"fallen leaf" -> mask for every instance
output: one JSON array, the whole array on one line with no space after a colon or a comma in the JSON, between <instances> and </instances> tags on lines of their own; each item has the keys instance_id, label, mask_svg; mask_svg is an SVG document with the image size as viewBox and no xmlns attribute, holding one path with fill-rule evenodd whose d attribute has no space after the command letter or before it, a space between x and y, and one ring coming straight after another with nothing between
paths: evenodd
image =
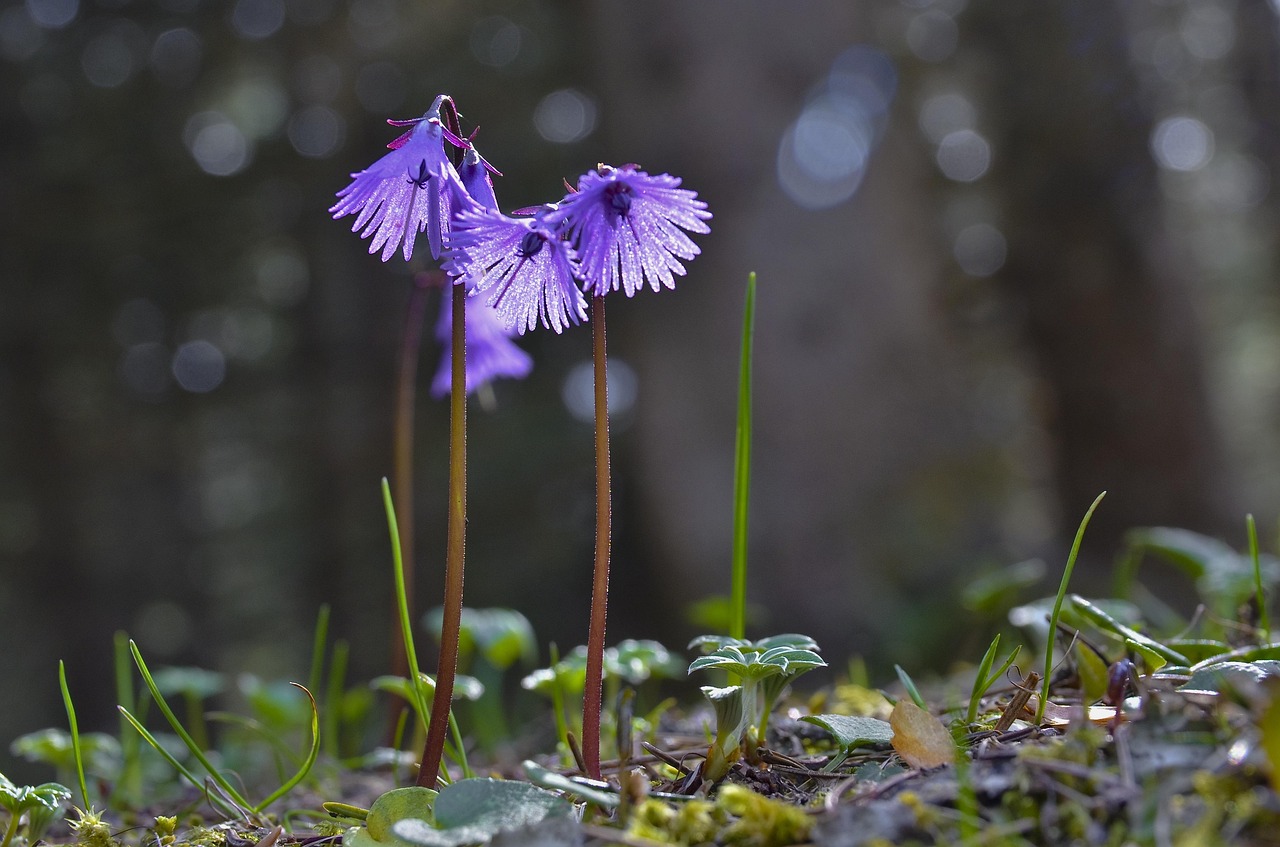
<instances>
[{"instance_id":1,"label":"fallen leaf","mask_svg":"<svg viewBox=\"0 0 1280 847\"><path fill-rule=\"evenodd\" d=\"M900 700L892 711L889 721L894 733L891 742L895 750L911 767L925 769L953 763L955 753L955 743L940 719L907 700Z\"/></svg>"}]
</instances>

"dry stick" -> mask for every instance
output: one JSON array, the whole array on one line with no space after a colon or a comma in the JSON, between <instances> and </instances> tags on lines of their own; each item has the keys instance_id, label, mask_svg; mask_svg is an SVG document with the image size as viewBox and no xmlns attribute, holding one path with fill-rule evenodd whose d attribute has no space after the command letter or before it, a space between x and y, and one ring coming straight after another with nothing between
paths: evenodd
<instances>
[{"instance_id":1,"label":"dry stick","mask_svg":"<svg viewBox=\"0 0 1280 847\"><path fill-rule=\"evenodd\" d=\"M604 296L596 293L592 299L593 355L596 471L596 536L592 594L583 708L583 752L587 775L600 780L600 726L603 691L603 658L605 638L610 552L610 479Z\"/></svg>"},{"instance_id":2,"label":"dry stick","mask_svg":"<svg viewBox=\"0 0 1280 847\"><path fill-rule=\"evenodd\" d=\"M404 571L405 594L409 609L409 618L413 618L414 579L413 458L417 366L419 361L427 290L435 284L438 274L416 273L407 308L403 342L399 364L393 428L393 500L400 512L398 523L403 560L406 564ZM391 673L397 676L408 677L409 669L405 648L405 634L401 632L399 611L393 598L392 620ZM393 698L388 729L389 737L393 735L404 703Z\"/></svg>"},{"instance_id":3,"label":"dry stick","mask_svg":"<svg viewBox=\"0 0 1280 847\"><path fill-rule=\"evenodd\" d=\"M419 786L435 788L449 724L449 716L456 673L459 633L463 602L463 590L466 510L466 443L465 292L463 286L454 283L452 287L452 342L451 357L449 498L445 584L440 650L432 712L417 782Z\"/></svg>"}]
</instances>

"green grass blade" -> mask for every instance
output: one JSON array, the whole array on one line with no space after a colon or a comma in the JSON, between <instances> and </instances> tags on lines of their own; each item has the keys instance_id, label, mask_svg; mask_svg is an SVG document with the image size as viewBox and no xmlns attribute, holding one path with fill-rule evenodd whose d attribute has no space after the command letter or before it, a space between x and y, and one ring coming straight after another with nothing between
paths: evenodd
<instances>
[{"instance_id":1,"label":"green grass blade","mask_svg":"<svg viewBox=\"0 0 1280 847\"><path fill-rule=\"evenodd\" d=\"M312 739L308 756L299 769L294 775L259 804L251 809L255 814L261 812L277 800L284 796L302 781L310 771L317 758L320 747L320 740L318 710L314 695L305 687L297 683L289 683L303 691L310 701L311 711L310 731Z\"/></svg>"},{"instance_id":2,"label":"green grass blade","mask_svg":"<svg viewBox=\"0 0 1280 847\"><path fill-rule=\"evenodd\" d=\"M388 479L382 478L382 491L392 550L396 598L408 667L410 682L414 697L414 706L425 729L428 725L430 710L422 688L419 668L412 636L413 629L411 624L405 583L404 568L398 525Z\"/></svg>"},{"instance_id":3,"label":"green grass blade","mask_svg":"<svg viewBox=\"0 0 1280 847\"><path fill-rule=\"evenodd\" d=\"M195 775L163 747L155 737L143 726L141 722L122 706L116 706L122 716L152 748L174 768L178 773L195 787L204 790L205 786ZM228 804L221 798L206 791L206 795L211 803L220 808L228 816L237 816L239 810Z\"/></svg>"},{"instance_id":4,"label":"green grass blade","mask_svg":"<svg viewBox=\"0 0 1280 847\"><path fill-rule=\"evenodd\" d=\"M341 755L341 718L343 694L350 650L348 642L341 639L335 642L330 664L327 689L325 695L325 717L323 723L323 746L326 754L336 761Z\"/></svg>"},{"instance_id":5,"label":"green grass blade","mask_svg":"<svg viewBox=\"0 0 1280 847\"><path fill-rule=\"evenodd\" d=\"M1256 527L1253 515L1249 514L1246 518L1250 556L1253 570L1259 629L1262 643L1268 643L1271 639L1271 634L1261 571L1259 550Z\"/></svg>"},{"instance_id":6,"label":"green grass blade","mask_svg":"<svg viewBox=\"0 0 1280 847\"><path fill-rule=\"evenodd\" d=\"M920 708L927 710L928 706L909 674L899 665L895 664L894 669L899 679L912 701Z\"/></svg>"},{"instance_id":7,"label":"green grass blade","mask_svg":"<svg viewBox=\"0 0 1280 847\"><path fill-rule=\"evenodd\" d=\"M111 798L121 797L125 807L141 806L142 781L141 740L130 728L129 722L121 715L119 736L122 758L120 778ZM131 675L127 633L121 630L115 632L113 638L113 659L117 702L132 713L136 711L132 675Z\"/></svg>"},{"instance_id":8,"label":"green grass blade","mask_svg":"<svg viewBox=\"0 0 1280 847\"><path fill-rule=\"evenodd\" d=\"M321 686L325 651L328 635L330 616L330 606L326 603L320 605L313 636L312 658L307 688L308 692L321 690Z\"/></svg>"},{"instance_id":9,"label":"green grass blade","mask_svg":"<svg viewBox=\"0 0 1280 847\"><path fill-rule=\"evenodd\" d=\"M1088 509L1079 526L1073 542L1051 615L1045 650L1046 650L1042 687L1035 716L1035 724L1041 724L1047 702L1053 666L1054 645L1056 638L1057 628L1062 606L1084 533L1096 508L1107 494L1105 490L1097 496Z\"/></svg>"},{"instance_id":10,"label":"green grass blade","mask_svg":"<svg viewBox=\"0 0 1280 847\"><path fill-rule=\"evenodd\" d=\"M739 389L735 449L734 502L732 564L731 619L729 636L740 639L745 637L747 553L751 445L752 437L752 368L756 287L756 275L753 271L748 278L742 335Z\"/></svg>"},{"instance_id":11,"label":"green grass blade","mask_svg":"<svg viewBox=\"0 0 1280 847\"><path fill-rule=\"evenodd\" d=\"M976 721L979 703L983 693L986 689L986 681L999 647L1001 636L997 633L981 661L976 674L966 716L966 723L972 724Z\"/></svg>"},{"instance_id":12,"label":"green grass blade","mask_svg":"<svg viewBox=\"0 0 1280 847\"><path fill-rule=\"evenodd\" d=\"M209 774L214 783L236 804L243 808L250 809L251 805L211 763L204 752L178 720L160 692L135 642L130 639L129 648L134 660L155 703L175 732Z\"/></svg>"},{"instance_id":13,"label":"green grass blade","mask_svg":"<svg viewBox=\"0 0 1280 847\"><path fill-rule=\"evenodd\" d=\"M59 659L59 684L67 716L78 783L82 799L82 808L87 814L91 807L87 791L87 784L84 771L83 754L75 710L67 682L64 662Z\"/></svg>"}]
</instances>

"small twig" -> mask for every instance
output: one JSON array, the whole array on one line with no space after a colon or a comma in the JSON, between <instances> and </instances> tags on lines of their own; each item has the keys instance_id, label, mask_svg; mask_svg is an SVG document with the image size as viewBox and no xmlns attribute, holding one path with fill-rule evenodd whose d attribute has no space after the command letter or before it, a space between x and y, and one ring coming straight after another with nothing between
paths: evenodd
<instances>
[{"instance_id":1,"label":"small twig","mask_svg":"<svg viewBox=\"0 0 1280 847\"><path fill-rule=\"evenodd\" d=\"M578 769L581 773L587 773L587 769L584 760L581 748L575 735L570 731L566 733L566 741Z\"/></svg>"},{"instance_id":2,"label":"small twig","mask_svg":"<svg viewBox=\"0 0 1280 847\"><path fill-rule=\"evenodd\" d=\"M663 751L646 741L641 741L640 746L657 759L677 770L679 773L688 774L694 771L685 765L682 760L676 758L667 752Z\"/></svg>"},{"instance_id":3,"label":"small twig","mask_svg":"<svg viewBox=\"0 0 1280 847\"><path fill-rule=\"evenodd\" d=\"M999 733L1006 733L1017 718L1025 709L1030 698L1035 692L1035 687L1041 677L1037 672L1031 670L1017 687L1017 691L1005 708L994 728Z\"/></svg>"}]
</instances>

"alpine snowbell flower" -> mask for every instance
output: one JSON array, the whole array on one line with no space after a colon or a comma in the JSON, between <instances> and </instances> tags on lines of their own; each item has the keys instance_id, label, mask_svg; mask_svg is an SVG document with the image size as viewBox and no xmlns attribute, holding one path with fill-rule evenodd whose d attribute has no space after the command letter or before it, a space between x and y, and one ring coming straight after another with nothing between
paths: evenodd
<instances>
[{"instance_id":1,"label":"alpine snowbell flower","mask_svg":"<svg viewBox=\"0 0 1280 847\"><path fill-rule=\"evenodd\" d=\"M465 306L465 390L469 396L482 386L498 377L523 378L532 371L532 357L510 340L511 333L493 308L475 298L468 297ZM441 312L436 328L436 336L443 348L442 357L430 389L432 397L441 398L451 391L451 305L449 296L442 298Z\"/></svg>"},{"instance_id":2,"label":"alpine snowbell flower","mask_svg":"<svg viewBox=\"0 0 1280 847\"><path fill-rule=\"evenodd\" d=\"M470 293L495 309L505 325L513 327L521 334L536 327L539 322L559 333L570 324L586 320L586 301L577 284L577 256L570 244L563 239L556 223L555 206L546 206L530 219L513 219L491 209L473 209L462 211L453 218L449 239L450 255L445 264L446 270L463 281Z\"/></svg>"},{"instance_id":3,"label":"alpine snowbell flower","mask_svg":"<svg viewBox=\"0 0 1280 847\"><path fill-rule=\"evenodd\" d=\"M444 149L447 131L441 120L442 95L421 118L403 121L389 120L392 125L410 128L387 146L392 150L364 170L352 174L353 181L337 194L339 201L329 209L335 219L352 214L357 215L352 227L364 239L372 236L369 253L382 250L381 261L388 261L400 245L405 261L411 259L416 234L426 230L433 259L440 257L443 235L456 196L451 185L459 179Z\"/></svg>"},{"instance_id":4,"label":"alpine snowbell flower","mask_svg":"<svg viewBox=\"0 0 1280 847\"><path fill-rule=\"evenodd\" d=\"M654 291L675 287L674 276L687 273L680 260L692 260L701 250L682 230L707 234L710 213L692 190L679 188L681 179L667 174L653 176L632 165L617 167L602 165L580 177L577 191L569 193L559 205L559 213L567 223L569 240L577 246L582 278L588 293L601 295L621 288L630 298L647 281Z\"/></svg>"}]
</instances>

